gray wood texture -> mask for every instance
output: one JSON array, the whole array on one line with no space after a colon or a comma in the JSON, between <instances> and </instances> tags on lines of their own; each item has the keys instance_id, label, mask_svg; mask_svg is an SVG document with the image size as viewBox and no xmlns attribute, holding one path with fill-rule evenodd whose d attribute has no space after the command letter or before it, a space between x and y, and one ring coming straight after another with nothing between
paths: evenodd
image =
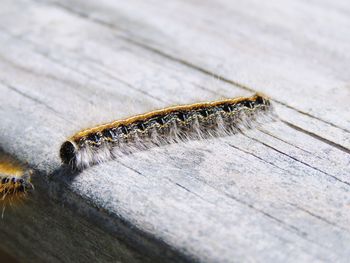
<instances>
[{"instance_id":1,"label":"gray wood texture","mask_svg":"<svg viewBox=\"0 0 350 263\"><path fill-rule=\"evenodd\" d=\"M21 0L1 0L0 7L0 145L2 150L29 164L36 171L33 180L36 189L23 206L6 209L4 220L0 220L1 238L0 246L24 262L188 262L347 262L350 255L350 72L350 3L345 0L296 1L184 0L165 1ZM281 120L245 134L205 141L181 143L134 154L73 174L61 168L58 153L60 145L66 138L82 128L167 106L250 94L255 91L263 92L271 97Z\"/></svg>"}]
</instances>

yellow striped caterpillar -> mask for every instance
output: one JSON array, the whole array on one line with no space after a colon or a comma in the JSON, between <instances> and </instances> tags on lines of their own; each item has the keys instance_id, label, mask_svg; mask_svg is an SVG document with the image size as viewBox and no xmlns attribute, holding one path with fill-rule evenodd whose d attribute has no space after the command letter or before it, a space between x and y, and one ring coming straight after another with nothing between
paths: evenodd
<instances>
[{"instance_id":1,"label":"yellow striped caterpillar","mask_svg":"<svg viewBox=\"0 0 350 263\"><path fill-rule=\"evenodd\" d=\"M26 196L28 191L34 188L31 182L31 178L32 172L30 169L27 169L16 160L7 155L1 153L0 156L0 203L2 203L2 217L7 204L12 205L23 200Z\"/></svg>"},{"instance_id":2,"label":"yellow striped caterpillar","mask_svg":"<svg viewBox=\"0 0 350 263\"><path fill-rule=\"evenodd\" d=\"M83 130L74 135L61 145L60 156L64 164L69 164L76 168L80 169L98 163L115 158L121 154L125 154L142 149L147 149L156 146L193 139L203 139L211 137L224 136L234 134L253 127L258 123L271 117L272 109L269 99L264 96L256 93L253 97L241 97L211 102L206 102L187 105L174 106L142 114Z\"/></svg>"}]
</instances>

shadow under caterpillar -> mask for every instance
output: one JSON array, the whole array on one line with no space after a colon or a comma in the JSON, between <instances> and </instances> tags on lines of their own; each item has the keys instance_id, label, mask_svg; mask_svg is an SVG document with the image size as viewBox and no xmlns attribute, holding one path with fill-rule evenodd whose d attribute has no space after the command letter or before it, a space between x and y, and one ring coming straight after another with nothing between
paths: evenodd
<instances>
[{"instance_id":1,"label":"shadow under caterpillar","mask_svg":"<svg viewBox=\"0 0 350 263\"><path fill-rule=\"evenodd\" d=\"M142 150L161 145L195 139L195 140L213 137L232 135L254 127L258 124L273 118L272 107L268 98L260 94L256 94L250 97L241 97L211 102L206 102L187 105L175 106L154 111L119 120L80 131L62 144L60 151L60 156L64 164L70 165L74 168L82 169L91 165L113 159L120 155Z\"/></svg>"},{"instance_id":2,"label":"shadow under caterpillar","mask_svg":"<svg viewBox=\"0 0 350 263\"><path fill-rule=\"evenodd\" d=\"M28 169L23 165L19 162L10 156L0 152L0 204L2 204L2 217L3 217L5 209L8 205L12 205L22 201L27 195L28 191L29 191L35 188L31 182L32 170Z\"/></svg>"}]
</instances>

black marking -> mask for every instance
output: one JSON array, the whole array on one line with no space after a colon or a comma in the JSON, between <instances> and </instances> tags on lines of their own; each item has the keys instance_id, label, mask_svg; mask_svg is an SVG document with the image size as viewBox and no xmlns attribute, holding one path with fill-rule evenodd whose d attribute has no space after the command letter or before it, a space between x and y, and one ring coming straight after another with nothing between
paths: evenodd
<instances>
[{"instance_id":1,"label":"black marking","mask_svg":"<svg viewBox=\"0 0 350 263\"><path fill-rule=\"evenodd\" d=\"M137 124L137 128L142 131L144 131L146 128L145 124L143 123L145 122L140 122Z\"/></svg>"},{"instance_id":2,"label":"black marking","mask_svg":"<svg viewBox=\"0 0 350 263\"><path fill-rule=\"evenodd\" d=\"M113 129L106 129L102 131L102 135L103 137L113 139L115 135L112 130Z\"/></svg>"},{"instance_id":3,"label":"black marking","mask_svg":"<svg viewBox=\"0 0 350 263\"><path fill-rule=\"evenodd\" d=\"M232 112L233 110L232 106L228 104L226 104L223 106L223 110L228 113Z\"/></svg>"},{"instance_id":4,"label":"black marking","mask_svg":"<svg viewBox=\"0 0 350 263\"><path fill-rule=\"evenodd\" d=\"M204 109L199 111L200 115L204 117L208 117L209 115L209 113L207 109Z\"/></svg>"},{"instance_id":5,"label":"black marking","mask_svg":"<svg viewBox=\"0 0 350 263\"><path fill-rule=\"evenodd\" d=\"M249 108L253 108L253 104L252 101L246 100L248 101L244 101L243 104L245 107Z\"/></svg>"},{"instance_id":6,"label":"black marking","mask_svg":"<svg viewBox=\"0 0 350 263\"><path fill-rule=\"evenodd\" d=\"M166 123L164 118L162 116L157 118L156 117L156 122L161 125L164 125Z\"/></svg>"},{"instance_id":7,"label":"black marking","mask_svg":"<svg viewBox=\"0 0 350 263\"><path fill-rule=\"evenodd\" d=\"M257 96L255 100L255 104L259 105L264 104L265 104L265 101L263 97L261 96Z\"/></svg>"},{"instance_id":8,"label":"black marking","mask_svg":"<svg viewBox=\"0 0 350 263\"><path fill-rule=\"evenodd\" d=\"M119 128L124 135L128 135L129 133L128 128L126 126L122 125L120 126L119 127Z\"/></svg>"},{"instance_id":9,"label":"black marking","mask_svg":"<svg viewBox=\"0 0 350 263\"><path fill-rule=\"evenodd\" d=\"M88 135L86 139L90 142L94 143L95 144L99 144L101 141L101 135L98 133L93 133L89 135L89 137Z\"/></svg>"},{"instance_id":10,"label":"black marking","mask_svg":"<svg viewBox=\"0 0 350 263\"><path fill-rule=\"evenodd\" d=\"M2 183L3 184L7 183L9 179L7 178L9 177L6 177L2 178L1 184Z\"/></svg>"},{"instance_id":11,"label":"black marking","mask_svg":"<svg viewBox=\"0 0 350 263\"><path fill-rule=\"evenodd\" d=\"M185 121L188 117L187 113L183 112L179 112L178 114L177 112L177 118L182 121Z\"/></svg>"}]
</instances>

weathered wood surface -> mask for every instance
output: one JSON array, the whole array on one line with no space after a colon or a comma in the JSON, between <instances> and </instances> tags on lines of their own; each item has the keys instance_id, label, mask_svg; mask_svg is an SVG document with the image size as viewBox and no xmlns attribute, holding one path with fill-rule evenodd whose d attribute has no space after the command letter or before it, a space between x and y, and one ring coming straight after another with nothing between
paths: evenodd
<instances>
[{"instance_id":1,"label":"weathered wood surface","mask_svg":"<svg viewBox=\"0 0 350 263\"><path fill-rule=\"evenodd\" d=\"M264 261L288 262L303 261L346 262L350 254L350 131L350 73L350 6L347 1L217 1L102 1L80 0L70 1L2 0L0 4L0 148L35 168L35 191L26 205L16 209L9 209L0 223L2 247L26 262L85 262L92 259L102 262L121 261L174 261L229 262ZM265 125L262 129L231 137L172 145L139 153L94 167L76 175L70 175L60 168L58 149L65 138L80 129L103 122L169 105L249 94L253 91L261 91L272 97L281 121Z\"/></svg>"}]
</instances>

